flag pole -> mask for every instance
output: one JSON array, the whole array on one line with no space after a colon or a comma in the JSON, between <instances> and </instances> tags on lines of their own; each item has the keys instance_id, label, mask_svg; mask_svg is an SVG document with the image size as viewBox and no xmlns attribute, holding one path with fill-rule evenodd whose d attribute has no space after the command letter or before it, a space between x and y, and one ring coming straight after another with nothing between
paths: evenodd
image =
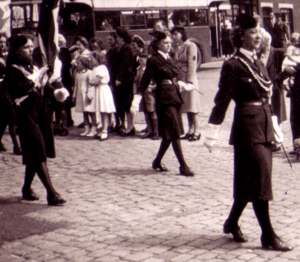
<instances>
[{"instance_id":1,"label":"flag pole","mask_svg":"<svg viewBox=\"0 0 300 262\"><path fill-rule=\"evenodd\" d=\"M92 12L92 18L93 22L92 20L93 24L93 37L95 37L96 27L95 11L95 7L94 0L91 0Z\"/></svg>"}]
</instances>

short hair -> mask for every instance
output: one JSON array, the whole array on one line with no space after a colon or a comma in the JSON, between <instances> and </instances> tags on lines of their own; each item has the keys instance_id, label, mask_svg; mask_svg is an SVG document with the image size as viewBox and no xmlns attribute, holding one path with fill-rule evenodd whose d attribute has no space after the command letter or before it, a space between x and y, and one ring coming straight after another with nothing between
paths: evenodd
<instances>
[{"instance_id":1,"label":"short hair","mask_svg":"<svg viewBox=\"0 0 300 262\"><path fill-rule=\"evenodd\" d=\"M139 48L144 48L145 44L145 42L143 38L138 35L134 35L132 38L132 42L135 42Z\"/></svg>"},{"instance_id":2,"label":"short hair","mask_svg":"<svg viewBox=\"0 0 300 262\"><path fill-rule=\"evenodd\" d=\"M187 36L185 28L181 26L176 26L172 28L171 33L172 34L174 34L176 32L180 33L182 36L182 40L185 41L187 40Z\"/></svg>"},{"instance_id":3,"label":"short hair","mask_svg":"<svg viewBox=\"0 0 300 262\"><path fill-rule=\"evenodd\" d=\"M89 43L87 39L83 36L76 36L74 40L74 43L78 42L77 41L81 43L85 48L88 48L89 47Z\"/></svg>"}]
</instances>

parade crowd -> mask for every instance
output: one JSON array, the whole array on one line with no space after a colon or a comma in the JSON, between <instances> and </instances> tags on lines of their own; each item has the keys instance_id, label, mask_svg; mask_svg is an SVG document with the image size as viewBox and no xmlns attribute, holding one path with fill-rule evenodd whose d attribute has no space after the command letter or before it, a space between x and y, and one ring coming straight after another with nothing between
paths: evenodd
<instances>
[{"instance_id":1,"label":"parade crowd","mask_svg":"<svg viewBox=\"0 0 300 262\"><path fill-rule=\"evenodd\" d=\"M196 44L188 38L184 27L176 26L169 30L162 21L157 21L151 32L151 40L148 44L138 35L131 35L125 28L118 28L107 37L109 48L104 48L99 40L94 38L89 41L82 36L76 36L74 43L68 49L63 35L59 36L59 55L61 66L60 78L54 78L55 72L47 78L50 69L42 64L39 48L33 46L34 42L30 36L22 35L13 36L8 43L5 34L0 34L1 69L0 140L8 124L15 154L22 154L25 167L25 177L22 193L23 199L33 201L39 199L30 186L36 173L47 190L48 205L63 205L65 201L54 188L50 179L46 159L55 156L53 133L57 135L68 135L68 128L74 125L71 112L73 107L76 112L82 113L81 136L107 140L112 131L121 136L131 136L138 135L142 138L162 139L158 150L151 167L158 172L169 171L161 161L171 144L179 165L179 175L192 177L194 173L186 162L181 145L181 138L196 142L201 136L198 119L201 108L199 84L197 77L198 53ZM295 155L299 154L300 80L300 36L294 33L290 39L280 17L266 29L259 27L259 18L241 14L236 21L236 26L232 33L232 44L235 51L223 64L214 106L210 115L207 128L212 130L204 136L204 144L211 150L217 140L217 132L224 119L226 111L231 100L235 101L235 111L230 139L230 143L234 148L234 203L224 226L224 233L230 233L237 242L247 241L238 224L238 220L248 202L252 202L257 219L262 230L261 242L263 248L281 251L288 251L292 249L277 236L271 224L269 213L269 202L272 198L271 174L272 170L272 153L283 142L279 124L286 119L284 99L287 89L291 100L291 123ZM135 126L135 114L140 111L144 113L146 124L145 130L136 131ZM184 133L182 121L182 114L187 114L188 128ZM5 148L1 142L0 150L4 152Z\"/></svg>"}]
</instances>

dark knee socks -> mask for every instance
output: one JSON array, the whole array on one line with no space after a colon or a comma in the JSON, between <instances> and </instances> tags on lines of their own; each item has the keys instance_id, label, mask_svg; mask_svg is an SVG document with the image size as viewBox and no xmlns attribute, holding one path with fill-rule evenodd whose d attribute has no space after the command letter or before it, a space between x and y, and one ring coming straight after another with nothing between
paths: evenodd
<instances>
[{"instance_id":1,"label":"dark knee socks","mask_svg":"<svg viewBox=\"0 0 300 262\"><path fill-rule=\"evenodd\" d=\"M156 162L160 163L163 157L170 145L171 141L170 140L166 140L164 138L161 142L159 150L156 156L155 161L158 161Z\"/></svg>"},{"instance_id":2,"label":"dark knee socks","mask_svg":"<svg viewBox=\"0 0 300 262\"><path fill-rule=\"evenodd\" d=\"M172 141L172 146L177 159L180 165L180 166L185 167L187 167L187 165L184 158L182 150L181 143L179 139L177 139Z\"/></svg>"},{"instance_id":3,"label":"dark knee socks","mask_svg":"<svg viewBox=\"0 0 300 262\"><path fill-rule=\"evenodd\" d=\"M269 209L269 202L265 200L257 200L253 201L253 208L258 221L262 231L262 235L271 237L275 234L270 220Z\"/></svg>"},{"instance_id":4,"label":"dark knee socks","mask_svg":"<svg viewBox=\"0 0 300 262\"><path fill-rule=\"evenodd\" d=\"M239 200L234 200L234 202L233 204L229 215L228 218L229 223L233 226L238 226L238 221L241 215L247 204L247 201Z\"/></svg>"}]
</instances>

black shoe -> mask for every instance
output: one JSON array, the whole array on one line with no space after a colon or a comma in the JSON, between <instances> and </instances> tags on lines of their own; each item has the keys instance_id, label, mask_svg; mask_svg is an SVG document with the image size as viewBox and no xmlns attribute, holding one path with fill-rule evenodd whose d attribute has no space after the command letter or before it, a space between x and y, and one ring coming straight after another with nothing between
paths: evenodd
<instances>
[{"instance_id":1,"label":"black shoe","mask_svg":"<svg viewBox=\"0 0 300 262\"><path fill-rule=\"evenodd\" d=\"M125 137L130 136L135 136L136 133L135 128L133 128L129 131L123 130L120 131L120 135Z\"/></svg>"},{"instance_id":2,"label":"black shoe","mask_svg":"<svg viewBox=\"0 0 300 262\"><path fill-rule=\"evenodd\" d=\"M60 206L64 204L65 202L66 204L66 200L63 199L60 195L56 193L56 194L49 196L48 194L47 199L49 207L50 206Z\"/></svg>"},{"instance_id":3,"label":"black shoe","mask_svg":"<svg viewBox=\"0 0 300 262\"><path fill-rule=\"evenodd\" d=\"M201 136L200 132L199 134L195 135L197 134L193 134L189 136L188 140L191 141L196 141L200 140Z\"/></svg>"},{"instance_id":4,"label":"black shoe","mask_svg":"<svg viewBox=\"0 0 300 262\"><path fill-rule=\"evenodd\" d=\"M5 152L6 150L6 149L2 142L0 142L0 153L1 151Z\"/></svg>"},{"instance_id":5,"label":"black shoe","mask_svg":"<svg viewBox=\"0 0 300 262\"><path fill-rule=\"evenodd\" d=\"M157 162L154 160L152 164L152 167L155 171L160 172L167 172L169 171L167 167L163 164L159 162Z\"/></svg>"},{"instance_id":6,"label":"black shoe","mask_svg":"<svg viewBox=\"0 0 300 262\"><path fill-rule=\"evenodd\" d=\"M146 132L142 134L139 136L143 139L150 138L153 136L151 132Z\"/></svg>"},{"instance_id":7,"label":"black shoe","mask_svg":"<svg viewBox=\"0 0 300 262\"><path fill-rule=\"evenodd\" d=\"M194 176L194 174L190 169L188 166L180 166L179 169L179 175L186 176Z\"/></svg>"},{"instance_id":8,"label":"black shoe","mask_svg":"<svg viewBox=\"0 0 300 262\"><path fill-rule=\"evenodd\" d=\"M247 239L243 234L238 225L233 226L231 225L229 220L226 220L225 224L224 222L223 231L226 235L227 234L231 233L233 236L234 241L241 243L247 242Z\"/></svg>"},{"instance_id":9,"label":"black shoe","mask_svg":"<svg viewBox=\"0 0 300 262\"><path fill-rule=\"evenodd\" d=\"M189 140L192 135L192 134L187 133L187 134L184 135L180 137L180 139L187 140Z\"/></svg>"},{"instance_id":10,"label":"black shoe","mask_svg":"<svg viewBox=\"0 0 300 262\"><path fill-rule=\"evenodd\" d=\"M31 189L27 190L23 189L22 192L22 199L25 200L30 201L34 201L39 200L39 198L35 192Z\"/></svg>"},{"instance_id":11,"label":"black shoe","mask_svg":"<svg viewBox=\"0 0 300 262\"><path fill-rule=\"evenodd\" d=\"M22 155L22 152L19 146L14 146L13 151L14 154L17 155Z\"/></svg>"},{"instance_id":12,"label":"black shoe","mask_svg":"<svg viewBox=\"0 0 300 262\"><path fill-rule=\"evenodd\" d=\"M157 134L153 134L151 137L152 140L160 140L160 136Z\"/></svg>"},{"instance_id":13,"label":"black shoe","mask_svg":"<svg viewBox=\"0 0 300 262\"><path fill-rule=\"evenodd\" d=\"M269 250L280 251L284 252L291 251L293 248L289 246L276 235L273 236L268 238L269 237L266 237L262 236L261 239L262 248L265 249Z\"/></svg>"},{"instance_id":14,"label":"black shoe","mask_svg":"<svg viewBox=\"0 0 300 262\"><path fill-rule=\"evenodd\" d=\"M84 128L85 124L84 123L80 123L77 127L78 128Z\"/></svg>"}]
</instances>

